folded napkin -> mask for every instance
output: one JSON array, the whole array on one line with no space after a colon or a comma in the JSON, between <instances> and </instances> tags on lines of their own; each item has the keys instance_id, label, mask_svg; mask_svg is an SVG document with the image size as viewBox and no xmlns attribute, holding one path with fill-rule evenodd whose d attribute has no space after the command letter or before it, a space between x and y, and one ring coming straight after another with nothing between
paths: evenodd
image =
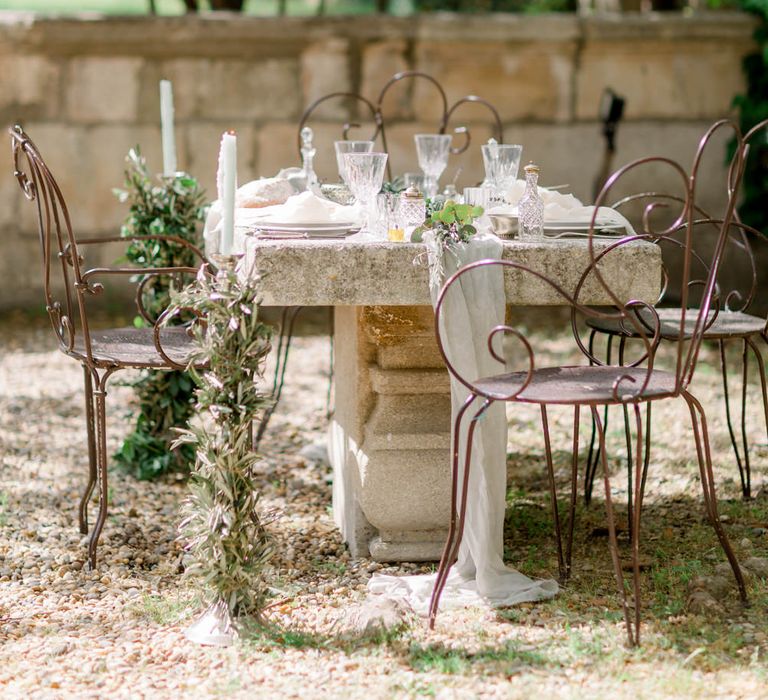
<instances>
[{"instance_id":1,"label":"folded napkin","mask_svg":"<svg viewBox=\"0 0 768 700\"><path fill-rule=\"evenodd\" d=\"M259 207L235 207L235 232L233 246L233 252L243 252L245 238L248 232L269 222L285 224L355 224L361 219L358 206L343 206L317 196L311 192L307 191L289 197L283 204ZM218 252L222 217L220 200L215 200L209 209L204 228L205 251L207 255Z\"/></svg>"},{"instance_id":2,"label":"folded napkin","mask_svg":"<svg viewBox=\"0 0 768 700\"><path fill-rule=\"evenodd\" d=\"M253 210L253 218L259 220L265 220L282 223L309 224L337 224L355 223L359 218L358 207L341 205L318 196L310 191L306 191L292 196L283 204L265 207Z\"/></svg>"},{"instance_id":3,"label":"folded napkin","mask_svg":"<svg viewBox=\"0 0 768 700\"><path fill-rule=\"evenodd\" d=\"M538 187L539 194L544 204L544 222L569 224L587 226L591 223L595 210L595 206L586 206L574 195L544 188ZM634 229L628 220L620 213L614 209L604 206L599 208L595 221L596 228L605 227L620 227L625 229L627 235L634 235ZM488 214L504 214L514 216L518 216L518 204L524 193L526 184L524 180L516 180L507 193L508 204L490 209Z\"/></svg>"}]
</instances>

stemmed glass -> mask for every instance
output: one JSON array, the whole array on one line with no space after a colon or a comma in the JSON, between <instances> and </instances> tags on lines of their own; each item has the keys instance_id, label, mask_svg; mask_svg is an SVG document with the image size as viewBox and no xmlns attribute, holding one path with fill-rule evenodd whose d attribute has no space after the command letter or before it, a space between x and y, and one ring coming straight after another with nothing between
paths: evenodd
<instances>
[{"instance_id":1,"label":"stemmed glass","mask_svg":"<svg viewBox=\"0 0 768 700\"><path fill-rule=\"evenodd\" d=\"M375 199L382 186L388 154L372 152L368 153L346 153L343 157L347 184L355 198L362 206L365 218L364 225L359 233L366 234L375 234L375 218L376 214Z\"/></svg>"},{"instance_id":2,"label":"stemmed glass","mask_svg":"<svg viewBox=\"0 0 768 700\"><path fill-rule=\"evenodd\" d=\"M419 165L425 176L425 195L431 198L437 194L439 177L447 166L452 138L451 134L418 134L414 135Z\"/></svg>"},{"instance_id":3,"label":"stemmed glass","mask_svg":"<svg viewBox=\"0 0 768 700\"><path fill-rule=\"evenodd\" d=\"M486 179L492 190L491 203L507 203L507 192L516 180L522 153L522 145L499 144L492 138L488 143L481 146L486 175Z\"/></svg>"},{"instance_id":4,"label":"stemmed glass","mask_svg":"<svg viewBox=\"0 0 768 700\"><path fill-rule=\"evenodd\" d=\"M374 141L354 140L340 140L334 142L337 163L339 175L342 181L348 186L344 159L344 155L348 153L369 153L373 151Z\"/></svg>"}]
</instances>

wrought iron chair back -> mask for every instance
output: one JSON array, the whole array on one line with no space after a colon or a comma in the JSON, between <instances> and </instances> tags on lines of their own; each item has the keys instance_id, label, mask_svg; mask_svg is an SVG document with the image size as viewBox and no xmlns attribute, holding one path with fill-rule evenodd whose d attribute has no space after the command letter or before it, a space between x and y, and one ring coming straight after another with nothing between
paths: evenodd
<instances>
[{"instance_id":1,"label":"wrought iron chair back","mask_svg":"<svg viewBox=\"0 0 768 700\"><path fill-rule=\"evenodd\" d=\"M79 325L87 325L81 294L77 291L85 287L81 267L82 261L74 235L67 207L57 184L34 144L18 125L10 130L15 176L26 198L35 203L42 258L43 278L43 287L46 309L61 349L68 353L74 348Z\"/></svg>"},{"instance_id":2,"label":"wrought iron chair back","mask_svg":"<svg viewBox=\"0 0 768 700\"><path fill-rule=\"evenodd\" d=\"M748 313L757 294L758 278L752 242L760 233L742 222L734 208L751 143L764 134L768 121L764 121L743 136L731 125L720 121L711 128L710 138L698 149L694 163L694 171L700 167L706 146L717 131L732 132L733 156L728 168L723 189L728 199L723 212L706 210L696 200L696 187L692 192L692 223L681 222L677 230L671 225L669 235L659 240L659 244L673 254L664 256L664 284L656 305L664 320L663 341L681 346L688 343L687 333L681 333L679 328L694 325L692 320L702 309L702 295L706 292L710 261L716 253L719 232L725 227L728 232L723 244L708 314L704 322L703 336L697 339L699 346L702 340L715 341L719 346L725 405L725 415L745 498L752 494L746 425L744 420L747 380L747 350L751 349L757 360L766 422L768 427L768 397L761 355L755 341L765 337L766 321ZM725 344L730 339L742 339L742 448L737 443L729 398ZM658 192L627 196L613 203L613 207L620 210L642 203L639 229L652 234L654 227L647 222L652 218L646 211L681 206L682 199L672 194ZM605 355L610 358L613 339L618 339L619 362L622 363L627 340L634 337L633 329L615 324L591 321L590 350L598 331L606 336ZM676 271L685 269L683 252L687 252L689 265L685 289L668 287L670 279L677 279ZM588 459L587 475L594 473L599 455L593 451L595 432ZM698 348L694 346L690 357L686 382L690 382ZM585 501L590 501L592 480L589 476L585 481ZM690 249L685 249L685 233L693 231ZM631 448L628 444L627 451L631 462ZM722 218L731 215L729 223Z\"/></svg>"},{"instance_id":3,"label":"wrought iron chair back","mask_svg":"<svg viewBox=\"0 0 768 700\"><path fill-rule=\"evenodd\" d=\"M15 176L24 194L35 206L42 256L45 305L61 351L79 362L83 368L89 464L88 482L79 504L78 514L81 534L88 534L87 505L97 483L99 487L99 512L87 546L90 566L95 567L98 541L106 519L108 495L107 481L106 400L108 379L117 371L126 368L166 369L186 369L193 350L192 338L185 327L164 328L169 316L164 312L154 319L144 306L144 291L149 280L164 275L183 277L201 273L201 267L184 266L139 268L133 267L86 267L84 251L99 244L139 240L161 240L176 243L202 264L207 261L200 249L179 237L153 234L130 237L77 238L62 192L36 146L19 125L9 129ZM136 279L136 303L139 313L149 325L141 328L92 328L89 317L94 311L91 301L104 293L103 279ZM195 367L203 367L203 361L195 361Z\"/></svg>"},{"instance_id":4,"label":"wrought iron chair back","mask_svg":"<svg viewBox=\"0 0 768 700\"><path fill-rule=\"evenodd\" d=\"M404 80L419 79L427 81L433 85L439 97L442 111L438 121L437 133L443 134L447 132L449 124L458 108L466 104L478 104L488 109L491 114L495 137L499 143L503 143L503 126L498 111L488 100L476 95L467 95L450 104L442 86L435 78L421 71L404 71L396 74L388 80L380 92L375 103L358 93L346 92L334 92L317 99L306 108L300 120L298 131L298 148L301 149L301 131L318 107L330 100L347 100L362 105L367 111L367 116L373 121L374 129L368 140L375 141L380 138L382 151L388 152L386 128L386 119L383 112L385 98L393 86ZM465 152L470 145L471 135L468 126L459 126L454 129L454 133L464 137L464 141L461 145L452 147L451 152L455 155ZM351 129L362 127L359 122L345 122L342 127L342 139L349 139ZM391 159L387 162L388 179L392 179Z\"/></svg>"},{"instance_id":5,"label":"wrought iron chair back","mask_svg":"<svg viewBox=\"0 0 768 700\"><path fill-rule=\"evenodd\" d=\"M672 223L659 229L651 225L652 214L658 203L644 206L642 231L607 243L595 239L598 211L593 214L588 238L589 262L575 290L567 290L543 273L511 260L480 260L461 268L446 281L436 301L436 340L450 374L467 389L469 395L455 416L453 430L451 523L430 606L430 626L434 624L448 569L458 556L466 512L474 426L494 401L525 402L540 405L544 435L561 580L567 578L570 569L578 462L579 407L588 406L599 432L614 572L623 602L629 644L639 643L640 603L638 543L640 515L645 479L641 457L638 449L634 490L635 508L630 512L635 603L634 624L623 585L605 450L605 438L597 407L613 405L631 406L635 414L638 445L642 444L641 403L682 396L690 409L702 482L703 497L714 529L735 574L742 600L746 601L746 589L735 555L719 522L704 411L699 403L688 391L715 296L718 271L735 217L734 210L743 168L743 147L737 147L728 177L729 198L721 219L704 219L706 227L716 226L718 234L709 259L703 259L707 275L694 281L702 286L699 308L686 310L692 279L694 230L703 222L696 218L695 197L701 158L716 132L731 129L741 145L741 136L737 126L725 119L712 126L701 139L690 172L667 157L647 157L625 165L607 180L595 204L600 207L614 186L627 175L646 167L667 167L678 180L683 193ZM485 339L489 355L502 366L498 376L469 377L456 366L447 349L443 314L451 292L459 292L468 274L487 274L493 268L530 278L533 283L547 285L571 309L574 339L589 366L535 367L535 351L523 332L505 323L492 328ZM645 300L621 298L605 277L607 257L626 246L668 242L683 246L683 264L680 278L682 310L677 329L674 371L665 371L655 366L655 354L662 337L663 323L653 304ZM574 406L574 443L571 488L570 532L565 557L562 544L546 411L548 403ZM575 317L613 321L628 329L640 344L640 356L631 363L611 364L598 358L580 337ZM522 371L507 371L507 358L499 351L499 337L512 336L522 345L526 359ZM579 301L588 284L603 293L605 307L587 306ZM459 436L466 415L470 421L465 445L462 449ZM481 408L469 410L477 400ZM461 489L458 484L462 464Z\"/></svg>"}]
</instances>

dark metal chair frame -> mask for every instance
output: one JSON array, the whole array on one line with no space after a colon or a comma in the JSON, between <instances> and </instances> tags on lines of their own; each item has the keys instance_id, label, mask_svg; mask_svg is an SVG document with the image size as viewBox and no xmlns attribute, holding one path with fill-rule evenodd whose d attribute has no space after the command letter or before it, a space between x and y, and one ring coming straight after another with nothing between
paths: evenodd
<instances>
[{"instance_id":1,"label":"dark metal chair frame","mask_svg":"<svg viewBox=\"0 0 768 700\"><path fill-rule=\"evenodd\" d=\"M728 249L738 256L738 269L743 272L747 283L743 287L726 291L717 286L713 306L713 315L704 330L704 340L718 344L726 423L739 474L742 496L746 500L752 497L751 470L746 422L749 350L756 357L765 425L768 433L768 391L763 360L758 341L768 342L768 320L748 313L757 292L757 267L750 240L762 234L739 220L738 213L734 211L734 218L727 243ZM733 422L730 400L725 344L733 341L741 341L741 394L740 449ZM632 328L595 319L590 324L589 348L592 353L596 336L601 333L606 336L606 362L611 363L612 344L614 339L618 339L618 363L622 365L627 341L636 337ZM584 490L585 503L589 505L601 448L595 446L596 430L593 425L588 456ZM676 201L675 197L659 193L643 193L622 199L611 206L618 209L639 200ZM764 133L768 125L767 119L752 127L743 137L744 158L748 156L749 145L757 134ZM650 456L650 405L648 409L644 463L647 472ZM625 407L624 413L629 466L633 462L628 413ZM667 319L676 319L680 313L680 307L657 309ZM668 322L661 339L675 341L674 327ZM656 304L662 306L667 288L665 283ZM696 213L703 220L711 217L699 207L695 207ZM702 269L706 274L706 263L694 253ZM606 408L602 419L607 428L608 412ZM733 183L728 182L729 194L732 195ZM669 273L665 269L665 280L669 280Z\"/></svg>"},{"instance_id":2,"label":"dark metal chair frame","mask_svg":"<svg viewBox=\"0 0 768 700\"><path fill-rule=\"evenodd\" d=\"M492 104L483 98L475 95L468 95L449 105L445 91L441 85L434 77L419 71L404 71L396 74L384 85L375 103L357 93L345 92L335 92L318 98L306 108L300 119L297 135L297 146L301 152L301 132L317 109L324 103L330 100L344 100L355 101L365 106L375 125L374 131L369 140L375 140L380 137L383 151L387 151L386 122L383 110L385 97L394 86L404 80L419 79L428 81L433 85L439 94L442 111L438 126L438 133L444 134L456 110L464 104L478 104L487 108L492 114L495 136L499 142L503 143L503 126L498 112ZM270 420L279 402L282 393L296 318L304 307L285 307L281 315L280 330L276 351L277 355L272 391L273 404L263 417L256 432L254 447L258 448L267 429ZM454 129L454 133L464 135L464 143L460 146L451 148L452 154L457 155L467 150L472 139L468 126L461 126ZM345 122L342 127L342 137L348 140L351 129L360 128L360 123ZM327 415L332 414L331 389L329 384L327 403ZM331 334L331 366L329 383L333 382L333 337ZM391 161L387 162L388 179L392 178Z\"/></svg>"},{"instance_id":3,"label":"dark metal chair frame","mask_svg":"<svg viewBox=\"0 0 768 700\"><path fill-rule=\"evenodd\" d=\"M194 346L189 327L162 327L167 318L151 319L143 304L143 289L150 279L159 276L171 276L179 281L185 276L198 274L200 268L190 267L85 267L85 251L101 244L151 238L171 242L189 249L204 263L206 258L199 248L178 237L152 234L139 237L121 237L79 238L75 236L63 194L36 146L19 125L9 129L15 176L26 198L35 204L42 255L45 306L61 351L81 364L83 369L88 450L88 481L78 505L79 528L82 534L89 534L88 504L97 484L99 505L97 517L88 541L88 561L91 568L96 567L98 542L107 516L108 504L108 458L106 438L106 406L107 384L112 375L122 369L185 369ZM104 292L104 279L139 277L136 289L136 308L148 326L94 330L89 319L92 313L90 301ZM60 286L53 283L53 276L59 276ZM201 368L204 364L196 361L195 366Z\"/></svg>"},{"instance_id":4,"label":"dark metal chair frame","mask_svg":"<svg viewBox=\"0 0 768 700\"><path fill-rule=\"evenodd\" d=\"M596 250L593 236L595 221L593 217L588 240L590 261L573 295L539 272L509 260L482 260L460 268L443 286L435 308L437 342L450 374L468 390L468 397L454 418L451 475L452 481L449 532L439 566L429 610L429 627L433 628L450 566L457 560L465 522L473 436L477 422L495 401L522 402L540 405L560 578L566 582L570 572L578 473L579 421L581 406L588 407L597 430L605 491L610 551L617 585L621 598L629 645L639 644L641 619L639 541L644 482L641 449L636 450L631 539L634 601L634 616L630 612L619 556L615 519L605 447L605 433L598 407L617 404L634 413L638 448L644 442L640 406L662 399L683 397L690 413L706 511L735 576L742 602L748 601L743 576L719 518L705 413L700 403L688 390L693 374L715 292L717 274L734 213L736 195L743 168L743 147L738 127L725 119L712 126L701 139L689 176L681 166L666 157L648 157L627 164L610 177L597 199L600 206L610 190L625 174L647 164L668 167L679 176L685 196L674 225L662 231L654 231L650 218L657 205L649 205L643 215L643 233L625 237ZM585 366L536 368L533 348L521 332L505 324L491 329L486 342L490 355L503 366L506 359L494 348L499 336L507 335L518 340L528 356L526 370L476 379L465 378L452 364L441 337L441 317L449 292L461 284L463 276L497 266L551 287L573 311L573 338L589 364ZM707 225L718 225L719 233L701 296L701 306L690 313L687 334L685 312L681 315L674 372L655 368L655 353L661 340L662 322L652 304L638 300L619 299L602 277L600 263L617 248L641 241L676 240L669 234L682 228L684 259L681 295L684 310L689 292L693 232L696 223L693 205L697 175L704 149L716 132L732 128L742 146L737 149L729 174L730 197L722 220L707 220ZM562 540L547 415L547 404L572 405L574 409L574 430L568 538L564 552ZM596 357L580 337L575 318L613 320L631 329L642 343L642 354L632 362L614 366ZM611 301L611 310L586 307L579 302L579 294L587 280L596 281ZM468 415L469 422L464 453L460 454L459 432Z\"/></svg>"},{"instance_id":5,"label":"dark metal chair frame","mask_svg":"<svg viewBox=\"0 0 768 700\"><path fill-rule=\"evenodd\" d=\"M386 121L383 110L385 99L390 89L404 80L416 79L425 80L434 86L440 98L442 113L439 119L438 133L443 134L447 131L448 125L458 108L466 104L480 104L491 112L496 138L499 143L503 143L503 126L497 110L489 101L476 95L467 95L449 105L445 91L440 83L433 77L426 73L418 71L404 71L395 74L382 88L375 103L358 93L346 92L334 92L317 99L306 108L300 120L299 126L298 147L301 148L301 131L317 108L328 100L339 99L360 103L367 109L369 117L374 121L374 131L368 140L375 141L380 138L383 151L388 151L386 132ZM471 141L471 135L468 127L461 126L454 129L455 134L464 136L464 143L451 149L452 154L457 155L466 151ZM360 128L360 123L346 122L342 128L343 139L348 139L350 131L354 128ZM388 179L392 179L391 161L386 164Z\"/></svg>"}]
</instances>

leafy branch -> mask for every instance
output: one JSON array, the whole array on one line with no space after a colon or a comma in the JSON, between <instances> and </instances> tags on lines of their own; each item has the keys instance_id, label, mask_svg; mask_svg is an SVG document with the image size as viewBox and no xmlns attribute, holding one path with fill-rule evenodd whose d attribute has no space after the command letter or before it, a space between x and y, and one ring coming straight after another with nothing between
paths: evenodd
<instances>
[{"instance_id":1,"label":"leafy branch","mask_svg":"<svg viewBox=\"0 0 768 700\"><path fill-rule=\"evenodd\" d=\"M198 350L192 360L205 360L206 370L189 370L196 383L196 419L181 433L176 444L192 446L196 454L195 466L190 481L190 493L184 504L179 536L194 562L185 573L202 581L210 605L226 605L231 622L237 626L258 618L269 592L263 578L263 571L272 553L272 544L259 509L259 492L253 480L253 470L260 457L253 451L251 426L270 405L271 401L260 392L258 380L263 377L264 363L270 348L271 328L259 319L255 286L240 281L234 271L223 269L213 279L202 268L197 283L174 295L172 309L176 311L191 310L206 321L194 327Z\"/></svg>"}]
</instances>

